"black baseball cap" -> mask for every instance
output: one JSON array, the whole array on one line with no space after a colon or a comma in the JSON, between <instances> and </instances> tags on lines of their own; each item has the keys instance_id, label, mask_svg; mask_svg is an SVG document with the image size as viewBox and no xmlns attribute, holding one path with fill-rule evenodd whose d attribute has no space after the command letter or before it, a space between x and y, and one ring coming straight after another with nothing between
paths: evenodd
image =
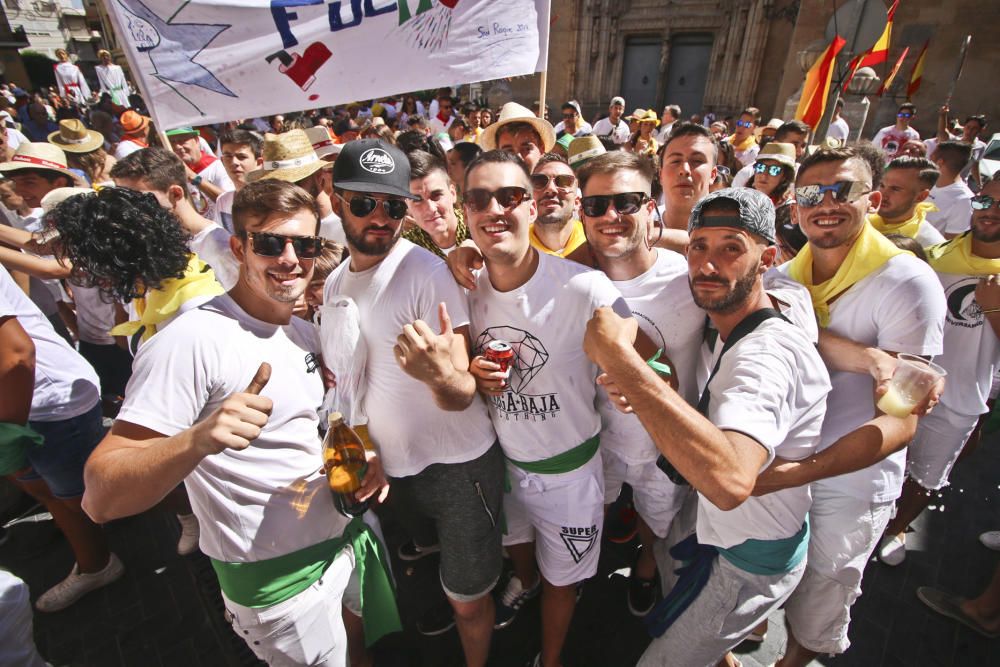
<instances>
[{"instance_id":1,"label":"black baseball cap","mask_svg":"<svg viewBox=\"0 0 1000 667\"><path fill-rule=\"evenodd\" d=\"M333 168L334 187L357 192L387 194L418 201L420 197L410 192L410 166L406 154L396 147L377 139L364 139L351 141L345 144Z\"/></svg>"}]
</instances>

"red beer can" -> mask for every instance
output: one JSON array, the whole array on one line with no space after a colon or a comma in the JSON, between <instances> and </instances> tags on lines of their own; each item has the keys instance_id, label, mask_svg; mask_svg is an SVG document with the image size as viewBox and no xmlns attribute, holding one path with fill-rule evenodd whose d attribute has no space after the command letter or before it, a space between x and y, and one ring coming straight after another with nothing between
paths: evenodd
<instances>
[{"instance_id":1,"label":"red beer can","mask_svg":"<svg viewBox=\"0 0 1000 667\"><path fill-rule=\"evenodd\" d=\"M512 346L505 341L499 340L492 340L485 347L483 353L484 358L500 366L500 371L505 374L505 379L502 386L506 387L509 378L511 366L514 356L514 352Z\"/></svg>"}]
</instances>

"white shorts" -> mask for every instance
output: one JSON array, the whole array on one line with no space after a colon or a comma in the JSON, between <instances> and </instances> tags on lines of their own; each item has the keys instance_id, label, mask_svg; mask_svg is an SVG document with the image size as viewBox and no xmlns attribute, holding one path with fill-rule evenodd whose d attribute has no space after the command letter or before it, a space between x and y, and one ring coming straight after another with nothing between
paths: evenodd
<instances>
[{"instance_id":1,"label":"white shorts","mask_svg":"<svg viewBox=\"0 0 1000 667\"><path fill-rule=\"evenodd\" d=\"M360 587L354 564L353 550L347 546L333 561L322 577L305 590L285 601L263 608L249 608L231 601L223 593L223 600L234 630L247 644L259 659L265 661L271 667L296 667L302 665L312 665L324 667L345 667L348 663L346 631L342 620L342 605L357 615L360 608Z\"/></svg>"},{"instance_id":2,"label":"white shorts","mask_svg":"<svg viewBox=\"0 0 1000 667\"><path fill-rule=\"evenodd\" d=\"M821 654L842 654L850 645L847 632L850 621L850 608L860 594L863 571L891 516L893 502L874 502L853 498L819 483L812 486L813 503L809 513L810 527L810 540L806 570L797 587L785 605L786 619L795 637L803 647Z\"/></svg>"},{"instance_id":3,"label":"white shorts","mask_svg":"<svg viewBox=\"0 0 1000 667\"><path fill-rule=\"evenodd\" d=\"M946 486L950 472L980 417L962 415L939 403L930 414L920 418L914 438L907 451L907 475L927 490L937 490Z\"/></svg>"},{"instance_id":4,"label":"white shorts","mask_svg":"<svg viewBox=\"0 0 1000 667\"><path fill-rule=\"evenodd\" d=\"M680 509L690 487L680 487L671 482L664 472L656 466L655 461L637 465L628 464L613 451L601 447L601 454L603 463L605 491L604 499L605 505L614 502L620 494L623 483L628 483L633 489L634 504L637 512L657 537L665 538L675 516Z\"/></svg>"},{"instance_id":5,"label":"white shorts","mask_svg":"<svg viewBox=\"0 0 1000 667\"><path fill-rule=\"evenodd\" d=\"M504 510L507 527L503 540L504 546L535 542L536 559L542 576L553 586L569 586L596 574L600 551L600 533L603 521L603 479L601 458L595 455L590 461L572 472L550 475L540 475L528 472L507 463L511 492L504 494Z\"/></svg>"}]
</instances>

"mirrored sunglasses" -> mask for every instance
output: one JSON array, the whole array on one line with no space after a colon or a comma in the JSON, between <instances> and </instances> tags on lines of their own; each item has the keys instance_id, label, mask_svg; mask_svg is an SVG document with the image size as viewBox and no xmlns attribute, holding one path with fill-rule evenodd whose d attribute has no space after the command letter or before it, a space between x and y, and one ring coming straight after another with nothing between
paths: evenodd
<instances>
[{"instance_id":1,"label":"mirrored sunglasses","mask_svg":"<svg viewBox=\"0 0 1000 667\"><path fill-rule=\"evenodd\" d=\"M630 192L611 195L594 195L581 198L581 205L583 213L589 217L599 217L606 213L612 203L619 214L630 215L638 212L643 203L649 199L649 195L642 192Z\"/></svg>"},{"instance_id":2,"label":"mirrored sunglasses","mask_svg":"<svg viewBox=\"0 0 1000 667\"><path fill-rule=\"evenodd\" d=\"M739 127L748 128L753 127L754 122L750 121L737 120L735 124Z\"/></svg>"},{"instance_id":3,"label":"mirrored sunglasses","mask_svg":"<svg viewBox=\"0 0 1000 667\"><path fill-rule=\"evenodd\" d=\"M1000 208L1000 201L988 195L978 195L971 198L971 206L973 210L987 210L994 206Z\"/></svg>"},{"instance_id":4,"label":"mirrored sunglasses","mask_svg":"<svg viewBox=\"0 0 1000 667\"><path fill-rule=\"evenodd\" d=\"M301 259L312 259L318 257L322 252L326 241L322 237L314 236L292 236L263 232L250 232L248 235L251 242L251 248L255 255L266 257L278 257L283 253L287 244L291 243L296 256Z\"/></svg>"},{"instance_id":5,"label":"mirrored sunglasses","mask_svg":"<svg viewBox=\"0 0 1000 667\"><path fill-rule=\"evenodd\" d=\"M465 194L465 204L474 212L484 212L490 207L491 201L495 199L500 206L506 211L517 207L527 199L528 193L526 189L516 186L506 186L493 191L481 188L468 189Z\"/></svg>"},{"instance_id":6,"label":"mirrored sunglasses","mask_svg":"<svg viewBox=\"0 0 1000 667\"><path fill-rule=\"evenodd\" d=\"M758 174L766 173L773 177L779 176L783 171L783 167L780 165L770 165L760 162L756 162L754 165L754 172Z\"/></svg>"},{"instance_id":7,"label":"mirrored sunglasses","mask_svg":"<svg viewBox=\"0 0 1000 667\"><path fill-rule=\"evenodd\" d=\"M828 185L809 185L795 188L795 196L796 202L800 207L809 208L821 205L826 192L832 192L837 203L853 203L863 196L871 192L868 185L862 182L844 181Z\"/></svg>"}]
</instances>

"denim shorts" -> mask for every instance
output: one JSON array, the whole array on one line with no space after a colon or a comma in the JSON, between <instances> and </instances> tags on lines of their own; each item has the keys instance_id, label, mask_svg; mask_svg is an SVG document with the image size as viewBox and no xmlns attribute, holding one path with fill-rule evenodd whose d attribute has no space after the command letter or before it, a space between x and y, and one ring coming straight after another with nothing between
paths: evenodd
<instances>
[{"instance_id":1,"label":"denim shorts","mask_svg":"<svg viewBox=\"0 0 1000 667\"><path fill-rule=\"evenodd\" d=\"M15 476L22 481L44 480L55 497L62 499L81 497L84 491L83 470L88 457L107 432L103 425L101 405L99 401L88 411L70 419L49 422L39 421L30 421L29 426L44 437L44 445L27 450L27 458L31 468Z\"/></svg>"}]
</instances>

